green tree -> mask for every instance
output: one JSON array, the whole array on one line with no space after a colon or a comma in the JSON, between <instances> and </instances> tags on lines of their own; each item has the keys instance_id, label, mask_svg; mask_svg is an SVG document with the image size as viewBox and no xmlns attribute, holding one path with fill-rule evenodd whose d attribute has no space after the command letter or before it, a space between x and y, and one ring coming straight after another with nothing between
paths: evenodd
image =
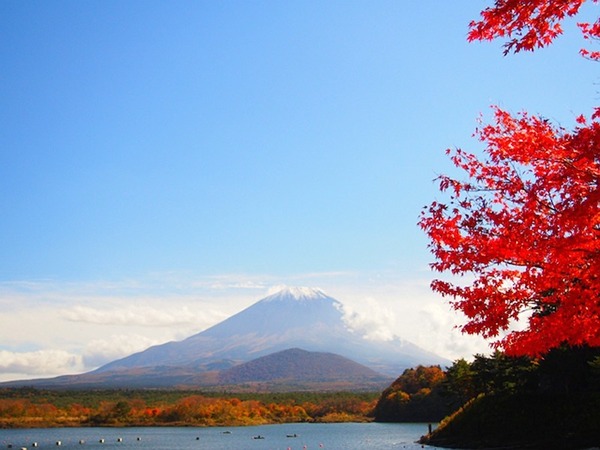
<instances>
[{"instance_id":1,"label":"green tree","mask_svg":"<svg viewBox=\"0 0 600 450\"><path fill-rule=\"evenodd\" d=\"M473 375L474 388L479 393L513 393L513 392L536 389L537 379L537 362L528 357L513 357L501 352L496 352L491 356L476 355L471 367Z\"/></svg>"},{"instance_id":2,"label":"green tree","mask_svg":"<svg viewBox=\"0 0 600 450\"><path fill-rule=\"evenodd\" d=\"M463 404L478 394L474 382L474 373L470 363L463 358L455 361L446 371L446 377L443 383L444 392L449 396L456 397L461 404Z\"/></svg>"}]
</instances>

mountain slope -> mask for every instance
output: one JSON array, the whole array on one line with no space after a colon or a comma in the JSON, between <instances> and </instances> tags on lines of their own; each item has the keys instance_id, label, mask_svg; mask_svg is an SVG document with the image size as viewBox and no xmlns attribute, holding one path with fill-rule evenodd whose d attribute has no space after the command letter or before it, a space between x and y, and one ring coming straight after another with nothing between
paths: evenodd
<instances>
[{"instance_id":1,"label":"mountain slope","mask_svg":"<svg viewBox=\"0 0 600 450\"><path fill-rule=\"evenodd\" d=\"M209 364L232 365L291 348L299 348L309 351L335 353L353 360L383 374L395 377L405 369L420 364L450 364L447 360L424 350L407 341L397 339L392 341L370 341L349 330L344 323L341 303L319 290L306 288L288 288L261 300L235 315L208 329L179 342L171 342L154 347L100 367L96 372L128 370L134 368L159 366L188 366L201 368Z\"/></svg>"},{"instance_id":2,"label":"mountain slope","mask_svg":"<svg viewBox=\"0 0 600 450\"><path fill-rule=\"evenodd\" d=\"M272 381L276 380L300 382L316 381L320 382L329 381L375 381L382 382L388 379L370 369L351 360L332 353L316 352L310 352L296 348L274 353L233 367L219 374L219 381L224 384L234 384L258 381Z\"/></svg>"}]
</instances>

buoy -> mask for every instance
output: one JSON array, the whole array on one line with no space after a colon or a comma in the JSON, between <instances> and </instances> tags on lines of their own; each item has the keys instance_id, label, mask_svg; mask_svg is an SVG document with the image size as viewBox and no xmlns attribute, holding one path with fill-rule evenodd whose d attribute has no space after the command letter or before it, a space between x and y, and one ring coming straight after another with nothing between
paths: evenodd
<instances>
[{"instance_id":1,"label":"buoy","mask_svg":"<svg viewBox=\"0 0 600 450\"><path fill-rule=\"evenodd\" d=\"M81 444L81 445L85 443L85 440L81 439L80 441L79 439L79 444Z\"/></svg>"},{"instance_id":2,"label":"buoy","mask_svg":"<svg viewBox=\"0 0 600 450\"><path fill-rule=\"evenodd\" d=\"M33 442L32 445L32 447L38 447L38 443L37 442Z\"/></svg>"},{"instance_id":3,"label":"buoy","mask_svg":"<svg viewBox=\"0 0 600 450\"><path fill-rule=\"evenodd\" d=\"M60 441L56 441L56 445L59 446L63 445L62 444L62 442Z\"/></svg>"},{"instance_id":4,"label":"buoy","mask_svg":"<svg viewBox=\"0 0 600 450\"><path fill-rule=\"evenodd\" d=\"M141 437L137 437L137 441L141 441Z\"/></svg>"},{"instance_id":5,"label":"buoy","mask_svg":"<svg viewBox=\"0 0 600 450\"><path fill-rule=\"evenodd\" d=\"M102 444L106 441L104 439L100 439L99 442L100 443Z\"/></svg>"},{"instance_id":6,"label":"buoy","mask_svg":"<svg viewBox=\"0 0 600 450\"><path fill-rule=\"evenodd\" d=\"M123 439L119 437L118 439L117 437L117 442L122 442Z\"/></svg>"}]
</instances>

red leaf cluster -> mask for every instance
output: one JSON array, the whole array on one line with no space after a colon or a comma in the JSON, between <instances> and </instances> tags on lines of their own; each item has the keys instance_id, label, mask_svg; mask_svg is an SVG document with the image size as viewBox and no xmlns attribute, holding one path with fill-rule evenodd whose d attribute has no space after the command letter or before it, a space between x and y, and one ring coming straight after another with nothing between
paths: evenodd
<instances>
[{"instance_id":1,"label":"red leaf cluster","mask_svg":"<svg viewBox=\"0 0 600 450\"><path fill-rule=\"evenodd\" d=\"M434 202L422 213L419 223L430 239L430 248L436 259L432 266L437 271L472 277L473 281L462 285L438 279L432 283L433 290L452 298L452 305L469 319L462 331L495 339L494 345L512 354L537 355L562 344L600 346L600 122L579 116L577 128L571 132L555 127L545 119L523 113L516 116L494 107L494 123L483 126L476 131L477 138L485 144L485 161L461 150L448 151L455 166L465 171L468 181L462 181L445 176L439 177L440 189L449 193L449 203ZM511 324L518 320L526 320L529 324L523 331L510 331Z\"/></svg>"},{"instance_id":2,"label":"red leaf cluster","mask_svg":"<svg viewBox=\"0 0 600 450\"><path fill-rule=\"evenodd\" d=\"M496 38L507 38L504 53L528 51L549 45L554 39L562 33L561 21L567 17L576 15L585 0L496 0L494 6L487 8L481 12L481 20L470 22L468 40L492 40ZM586 39L600 38L600 20L593 24L585 23L578 23ZM581 49L581 54L592 59L600 60L600 52ZM593 0L596 4L599 0Z\"/></svg>"}]
</instances>

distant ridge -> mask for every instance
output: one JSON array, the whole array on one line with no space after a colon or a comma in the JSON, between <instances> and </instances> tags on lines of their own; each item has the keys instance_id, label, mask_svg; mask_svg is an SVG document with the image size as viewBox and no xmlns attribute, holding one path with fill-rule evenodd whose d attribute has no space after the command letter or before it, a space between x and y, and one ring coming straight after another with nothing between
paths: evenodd
<instances>
[{"instance_id":1,"label":"distant ridge","mask_svg":"<svg viewBox=\"0 0 600 450\"><path fill-rule=\"evenodd\" d=\"M321 352L311 352L295 348L278 352L235 366L220 373L219 382L226 384L233 384L268 381L295 382L342 382L355 381L360 382L369 381L382 383L389 379L367 367L336 354Z\"/></svg>"},{"instance_id":2,"label":"distant ridge","mask_svg":"<svg viewBox=\"0 0 600 450\"><path fill-rule=\"evenodd\" d=\"M319 289L307 288L286 288L257 302L240 312L206 330L181 341L158 345L107 364L92 372L43 380L30 380L2 383L1 386L18 385L71 388L76 387L194 387L217 386L229 377L239 376L240 371L256 373L257 367L254 363L228 373L232 367L254 360L291 349L300 349L307 352L326 353L338 355L382 375L395 378L405 369L420 364L426 365L437 364L444 366L452 364L448 360L426 351L405 340L371 341L348 329L343 319L342 304ZM347 381L349 387L354 382L349 375ZM345 376L342 369L339 377Z\"/></svg>"}]
</instances>

